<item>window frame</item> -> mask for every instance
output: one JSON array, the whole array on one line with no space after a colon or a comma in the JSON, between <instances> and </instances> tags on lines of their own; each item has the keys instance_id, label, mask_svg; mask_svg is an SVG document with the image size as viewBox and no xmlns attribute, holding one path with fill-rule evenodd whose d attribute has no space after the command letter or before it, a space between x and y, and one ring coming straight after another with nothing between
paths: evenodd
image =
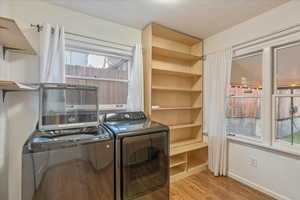
<instances>
[{"instance_id":1,"label":"window frame","mask_svg":"<svg viewBox=\"0 0 300 200\"><path fill-rule=\"evenodd\" d=\"M128 60L128 72L127 79L120 79L100 78L81 76L71 76L66 74L66 78L78 79L83 80L94 80L105 81L122 82L129 82L130 73L132 64L132 57L124 55L123 56L115 54L111 54L103 52L103 53L99 51L97 52L93 50L86 50L81 48L67 47L66 46L65 51L74 51L80 53L92 53L93 55L106 56L118 58L123 58Z\"/></svg>"},{"instance_id":2,"label":"window frame","mask_svg":"<svg viewBox=\"0 0 300 200\"><path fill-rule=\"evenodd\" d=\"M300 94L279 94L278 92L277 85L277 76L278 64L277 66L278 61L277 60L278 50L284 49L296 46L300 46L300 41L299 39L297 40L292 40L288 42L275 46L273 46L272 51L272 66L273 70L272 77L273 80L272 97L272 143L275 147L282 148L282 147L287 148L293 150L300 151L300 144L292 144L291 142L287 142L280 140L276 139L277 133L277 129L276 116L277 112L276 103L276 98L281 97L300 97Z\"/></svg>"},{"instance_id":3,"label":"window frame","mask_svg":"<svg viewBox=\"0 0 300 200\"><path fill-rule=\"evenodd\" d=\"M230 140L240 142L260 147L274 151L281 152L293 155L300 156L300 149L290 146L292 145L287 146L283 144L279 144L278 142L274 142L276 131L274 128L275 120L274 121L275 101L273 96L274 86L274 56L273 52L275 48L300 42L300 26L291 26L289 28L265 35L252 40L235 45L233 45L232 50L232 55L235 56L240 55L244 55L250 52L253 52L261 50L263 51L263 96L264 94L263 103L263 110L262 115L264 115L264 120L262 125L263 131L263 138L262 142L254 141L254 142L246 139L230 136L226 136Z\"/></svg>"},{"instance_id":4,"label":"window frame","mask_svg":"<svg viewBox=\"0 0 300 200\"><path fill-rule=\"evenodd\" d=\"M261 105L260 113L261 111L262 128L262 132L260 138L247 136L240 134L235 134L233 135L229 133L229 135L227 132L227 136L232 136L245 140L247 140L258 143L262 143L264 138L264 125L263 127L264 121L264 114L263 110L264 98L264 91L262 90L262 95L260 96L231 96L228 94L227 93L226 100L226 107L228 104L228 99L233 98L257 98L261 99ZM258 49L260 50L251 51L232 57L232 64L234 60L235 60L252 57L255 56L261 55L262 57L262 89L264 88L264 78L263 74L264 58L263 49Z\"/></svg>"},{"instance_id":5,"label":"window frame","mask_svg":"<svg viewBox=\"0 0 300 200\"><path fill-rule=\"evenodd\" d=\"M126 59L128 60L127 79L123 79L103 78L90 77L82 76L77 76L67 75L65 72L65 78L68 79L87 80L101 81L116 82L123 83L127 83L129 84L130 77L133 60L133 56L125 55L120 54L111 52L109 54L107 51L95 50L90 50L77 46L76 47L72 45L73 46L66 45L65 47L65 51L74 51L80 53L89 53L95 55L103 56L107 56ZM99 109L103 108L106 110L126 110L128 102L125 103L127 104L99 104Z\"/></svg>"},{"instance_id":6,"label":"window frame","mask_svg":"<svg viewBox=\"0 0 300 200\"><path fill-rule=\"evenodd\" d=\"M291 142L287 142L280 140L276 139L277 133L277 129L276 116L277 112L276 105L276 98L279 97L300 97L300 94L288 95L277 94L272 96L272 108L273 106L272 113L272 144L276 147L283 147L288 148L294 150L300 151L300 144L292 144Z\"/></svg>"},{"instance_id":7,"label":"window frame","mask_svg":"<svg viewBox=\"0 0 300 200\"><path fill-rule=\"evenodd\" d=\"M273 75L272 73L273 77L273 94L278 94L277 91L277 83L276 79L277 65L277 54L278 50L284 49L296 46L300 46L300 41L298 40L296 41L292 41L288 43L283 44L276 46L275 46L272 48L273 52L272 50L273 57L272 55L273 59Z\"/></svg>"}]
</instances>

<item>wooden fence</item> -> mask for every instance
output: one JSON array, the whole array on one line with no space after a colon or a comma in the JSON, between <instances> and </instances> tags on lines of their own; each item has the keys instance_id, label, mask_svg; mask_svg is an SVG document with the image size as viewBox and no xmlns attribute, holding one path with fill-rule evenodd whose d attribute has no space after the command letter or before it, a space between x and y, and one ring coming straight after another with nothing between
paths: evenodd
<instances>
[{"instance_id":1,"label":"wooden fence","mask_svg":"<svg viewBox=\"0 0 300 200\"><path fill-rule=\"evenodd\" d=\"M259 119L261 116L261 103L262 89L249 89L237 87L233 87L229 89L229 96L243 96L243 98L232 98L228 97L227 101L228 101L226 113L226 118L254 118ZM295 98L287 97L281 97L276 101L277 115L277 120L283 120L291 118L290 109L291 111L291 100L293 99L294 106L296 106L299 110L299 111L294 114L294 117L300 117L300 101L300 97L293 97ZM290 89L281 89L279 94L291 94ZM258 98L252 98L256 96Z\"/></svg>"},{"instance_id":2,"label":"wooden fence","mask_svg":"<svg viewBox=\"0 0 300 200\"><path fill-rule=\"evenodd\" d=\"M67 78L67 83L71 84L97 86L98 88L98 102L101 104L127 104L128 87L128 83L126 82L107 81L99 80L85 80L79 79ZM76 76L96 78L116 79L123 80L128 80L128 74L127 70L113 69L115 68L102 69L90 67L86 67L70 65L66 65L66 76Z\"/></svg>"},{"instance_id":3,"label":"wooden fence","mask_svg":"<svg viewBox=\"0 0 300 200\"><path fill-rule=\"evenodd\" d=\"M261 105L261 101L260 97L262 93L263 92L259 89L248 89L236 87L233 87L228 90L229 96L236 96L238 97L232 97L234 98L228 97L227 101L228 101L226 113L227 118L260 118L261 116L260 110ZM253 98L253 97L257 97L258 98Z\"/></svg>"}]
</instances>

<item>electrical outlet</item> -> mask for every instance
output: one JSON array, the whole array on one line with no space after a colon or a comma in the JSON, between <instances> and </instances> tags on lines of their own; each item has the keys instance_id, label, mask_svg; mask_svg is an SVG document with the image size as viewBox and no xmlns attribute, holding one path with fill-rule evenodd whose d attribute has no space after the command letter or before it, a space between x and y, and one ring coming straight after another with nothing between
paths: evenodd
<instances>
[{"instance_id":1,"label":"electrical outlet","mask_svg":"<svg viewBox=\"0 0 300 200\"><path fill-rule=\"evenodd\" d=\"M255 168L259 167L258 166L258 163L256 158L250 158L249 164L251 164L249 165Z\"/></svg>"}]
</instances>

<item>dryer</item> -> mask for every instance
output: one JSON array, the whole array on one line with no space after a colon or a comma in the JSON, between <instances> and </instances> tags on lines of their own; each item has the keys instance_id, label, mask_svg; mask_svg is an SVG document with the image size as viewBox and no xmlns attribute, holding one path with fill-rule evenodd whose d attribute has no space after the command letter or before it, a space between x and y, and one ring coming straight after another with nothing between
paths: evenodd
<instances>
[{"instance_id":1,"label":"dryer","mask_svg":"<svg viewBox=\"0 0 300 200\"><path fill-rule=\"evenodd\" d=\"M116 193L116 200L169 200L169 128L166 126L148 119L143 112L122 112L120 113L107 113L104 117L104 126L108 128L114 135L115 141L115 170L116 177L115 181Z\"/></svg>"}]
</instances>

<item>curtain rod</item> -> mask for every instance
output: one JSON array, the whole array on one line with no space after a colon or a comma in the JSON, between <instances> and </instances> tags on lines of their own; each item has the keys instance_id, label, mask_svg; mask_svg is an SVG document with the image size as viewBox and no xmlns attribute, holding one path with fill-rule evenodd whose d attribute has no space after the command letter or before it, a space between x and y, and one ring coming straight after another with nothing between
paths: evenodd
<instances>
[{"instance_id":1,"label":"curtain rod","mask_svg":"<svg viewBox=\"0 0 300 200\"><path fill-rule=\"evenodd\" d=\"M108 40L105 40L93 37L80 34L69 32L65 31L65 34L77 36L85 38L99 41L113 44L121 46L130 47L128 48L133 48L136 46L132 45L129 45L117 42L113 42ZM34 28L39 32L41 32L43 28L43 26L39 24L30 24L30 26ZM53 30L54 30L53 26L52 29Z\"/></svg>"},{"instance_id":2,"label":"curtain rod","mask_svg":"<svg viewBox=\"0 0 300 200\"><path fill-rule=\"evenodd\" d=\"M268 37L270 37L276 34L277 34L290 30L294 28L296 28L300 26L300 24L297 24L295 25L283 28L268 34L254 38L255 39L247 40L249 41L239 43L232 46L232 48L236 48L240 46L244 45L248 43L254 42L258 40L266 38L266 39L258 43L264 42L269 40ZM258 44L256 43L252 45ZM297 32L299 32L298 30ZM281 37L280 35L279 37Z\"/></svg>"},{"instance_id":3,"label":"curtain rod","mask_svg":"<svg viewBox=\"0 0 300 200\"><path fill-rule=\"evenodd\" d=\"M286 31L290 30L294 28L300 27L300 24L295 24L295 25L283 28L268 34L261 36L255 38L247 41L235 44L230 47L225 47L225 49L227 48L231 48L235 50L239 50L244 48L246 47L250 47L254 45L265 42L271 39L267 37L270 37L276 34L279 34ZM224 49L220 49L206 53L205 56L210 55L223 50ZM257 43L252 44L250 43L257 41L257 40L261 40L264 39L266 40L255 42ZM300 32L298 31L300 30L292 32L292 33L296 32ZM248 44L249 42L249 45L245 46L242 45L244 45ZM240 46L244 46L243 47L237 48ZM282 35L278 36L276 37L282 37L280 36Z\"/></svg>"}]
</instances>

